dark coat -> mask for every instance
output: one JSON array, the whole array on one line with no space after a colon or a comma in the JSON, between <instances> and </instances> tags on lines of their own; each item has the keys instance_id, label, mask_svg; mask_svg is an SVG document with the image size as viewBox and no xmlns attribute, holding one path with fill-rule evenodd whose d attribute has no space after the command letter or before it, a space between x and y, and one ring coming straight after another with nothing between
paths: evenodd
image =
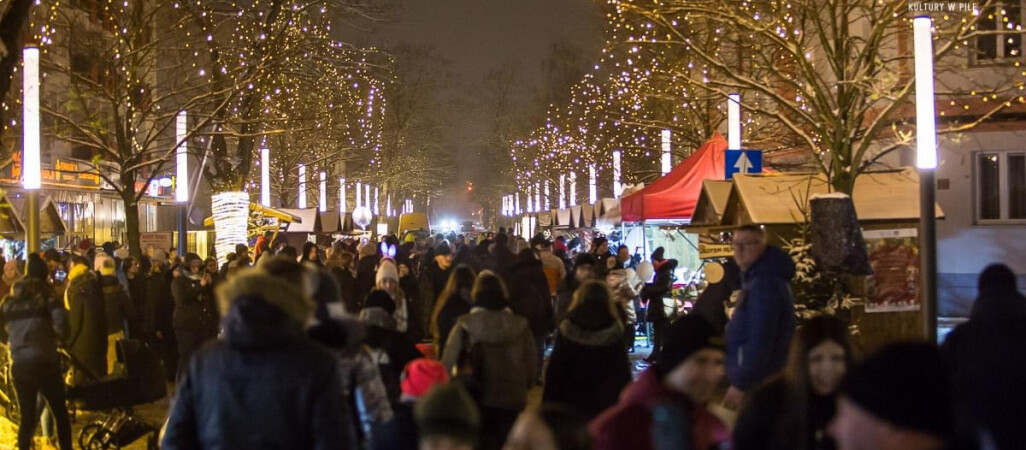
<instances>
[{"instance_id":1,"label":"dark coat","mask_svg":"<svg viewBox=\"0 0 1026 450\"><path fill-rule=\"evenodd\" d=\"M395 414L392 420L374 428L371 446L372 450L409 450L418 448L418 434L413 409L415 404L404 402L395 406Z\"/></svg>"},{"instance_id":2,"label":"dark coat","mask_svg":"<svg viewBox=\"0 0 1026 450\"><path fill-rule=\"evenodd\" d=\"M331 273L339 288L341 299L345 307L347 312L354 315L358 313L362 307L363 298L358 295L358 289L357 280L351 270L336 266L330 269Z\"/></svg>"},{"instance_id":3,"label":"dark coat","mask_svg":"<svg viewBox=\"0 0 1026 450\"><path fill-rule=\"evenodd\" d=\"M56 363L58 359L57 346L59 340L67 338L69 332L68 325L67 312L55 297L51 287L45 280L28 278L21 282L19 295L7 295L0 306L0 337L9 344L10 356L14 363Z\"/></svg>"},{"instance_id":4,"label":"dark coat","mask_svg":"<svg viewBox=\"0 0 1026 450\"><path fill-rule=\"evenodd\" d=\"M728 320L725 305L730 299L733 292L741 288L740 269L732 262L724 265L724 278L719 282L708 286L699 296L694 305L693 312L697 313L714 326L719 334L724 333Z\"/></svg>"},{"instance_id":5,"label":"dark coat","mask_svg":"<svg viewBox=\"0 0 1026 450\"><path fill-rule=\"evenodd\" d=\"M447 269L443 269L438 265L437 261L432 260L428 262L420 276L419 290L420 302L417 310L425 312L419 319L419 325L422 330L430 330L430 312L434 311L434 305L444 289L447 283L452 269L452 265Z\"/></svg>"},{"instance_id":6,"label":"dark coat","mask_svg":"<svg viewBox=\"0 0 1026 450\"><path fill-rule=\"evenodd\" d=\"M691 448L697 450L717 449L716 445L729 442L730 436L724 424L707 410L704 405L696 405L681 394L670 391L662 385L653 367L643 373L638 380L628 386L623 393L617 405L605 411L588 425L594 437L592 450L617 450L621 449L650 450L656 448L653 444L653 409L664 404L675 405L686 412L688 432L691 437Z\"/></svg>"},{"instance_id":7,"label":"dark coat","mask_svg":"<svg viewBox=\"0 0 1026 450\"><path fill-rule=\"evenodd\" d=\"M526 318L532 331L536 336L550 332L554 329L554 312L547 279L544 273L543 263L537 260L519 262L511 267L508 287L510 296L510 306L515 313Z\"/></svg>"},{"instance_id":8,"label":"dark coat","mask_svg":"<svg viewBox=\"0 0 1026 450\"><path fill-rule=\"evenodd\" d=\"M233 304L225 321L226 339L212 342L195 354L184 372L168 422L162 448L166 450L189 449L319 449L355 448L354 432L346 403L337 359L331 352L307 339L298 325L286 317L283 311L257 298L242 298Z\"/></svg>"},{"instance_id":9,"label":"dark coat","mask_svg":"<svg viewBox=\"0 0 1026 450\"><path fill-rule=\"evenodd\" d=\"M108 335L124 331L128 334L135 330L126 330L126 326L137 325L135 310L131 300L124 288L116 276L112 275L102 275L99 280L100 287L103 298L106 317L107 333Z\"/></svg>"},{"instance_id":10,"label":"dark coat","mask_svg":"<svg viewBox=\"0 0 1026 450\"><path fill-rule=\"evenodd\" d=\"M762 256L743 275L743 290L741 299L726 330L727 351L725 363L726 377L732 385L743 391L748 391L778 372L786 365L790 342L795 330L794 300L791 294L790 281L795 273L795 266L789 256L777 247L768 246Z\"/></svg>"},{"instance_id":11,"label":"dark coat","mask_svg":"<svg viewBox=\"0 0 1026 450\"><path fill-rule=\"evenodd\" d=\"M616 403L620 393L632 380L630 362L622 340L624 329L620 321L602 330L587 330L569 320L562 322L557 332L554 347L546 369L543 402L563 403L578 410L589 420Z\"/></svg>"},{"instance_id":12,"label":"dark coat","mask_svg":"<svg viewBox=\"0 0 1026 450\"><path fill-rule=\"evenodd\" d=\"M510 274L512 266L517 262L517 256L506 246L495 244L491 252L492 259L491 257L492 270L509 286L510 280Z\"/></svg>"},{"instance_id":13,"label":"dark coat","mask_svg":"<svg viewBox=\"0 0 1026 450\"><path fill-rule=\"evenodd\" d=\"M69 311L70 333L67 343L67 347L71 355L88 370L97 376L105 375L107 370L107 330L105 309L96 274L87 270L70 281L66 291L67 307Z\"/></svg>"},{"instance_id":14,"label":"dark coat","mask_svg":"<svg viewBox=\"0 0 1026 450\"><path fill-rule=\"evenodd\" d=\"M971 439L977 439L982 432L990 431L999 450L1022 448L1022 433L1026 428L1026 372L1026 317L1026 298L1016 292L998 296L982 296L976 300L969 321L956 327L948 336L941 348L952 370L956 396L957 425L960 433Z\"/></svg>"},{"instance_id":15,"label":"dark coat","mask_svg":"<svg viewBox=\"0 0 1026 450\"><path fill-rule=\"evenodd\" d=\"M373 290L375 285L376 267L379 260L378 256L364 256L358 260L356 268L356 292L358 301L362 303L368 294Z\"/></svg>"},{"instance_id":16,"label":"dark coat","mask_svg":"<svg viewBox=\"0 0 1026 450\"><path fill-rule=\"evenodd\" d=\"M391 404L395 405L399 403L401 392L401 375L407 363L423 356L416 348L414 344L404 333L376 326L369 326L367 330L366 345L377 352L371 355L377 365ZM387 360L380 357L380 352L387 356Z\"/></svg>"},{"instance_id":17,"label":"dark coat","mask_svg":"<svg viewBox=\"0 0 1026 450\"><path fill-rule=\"evenodd\" d=\"M172 281L172 293L174 300L173 327L176 330L182 330L207 333L211 338L217 334L218 318L211 285L202 286L199 279L193 279L187 276L180 276Z\"/></svg>"},{"instance_id":18,"label":"dark coat","mask_svg":"<svg viewBox=\"0 0 1026 450\"><path fill-rule=\"evenodd\" d=\"M836 448L834 441L829 437L826 430L836 411L836 398L832 396L820 396L809 392L803 395L791 384L782 377L777 377L754 390L746 399L738 417L734 431L733 450L832 450Z\"/></svg>"},{"instance_id":19,"label":"dark coat","mask_svg":"<svg viewBox=\"0 0 1026 450\"><path fill-rule=\"evenodd\" d=\"M165 272L159 272L150 275L147 279L145 302L143 310L143 328L147 334L160 333L167 337L173 333L172 316L174 308L174 301L171 292L171 284L167 277Z\"/></svg>"},{"instance_id":20,"label":"dark coat","mask_svg":"<svg viewBox=\"0 0 1026 450\"><path fill-rule=\"evenodd\" d=\"M645 285L641 290L640 297L647 302L646 318L650 322L657 323L666 321L669 319L666 314L664 298L671 294L673 281L672 271L675 264L670 266L665 269L656 272L653 282Z\"/></svg>"},{"instance_id":21,"label":"dark coat","mask_svg":"<svg viewBox=\"0 0 1026 450\"><path fill-rule=\"evenodd\" d=\"M445 347L445 343L448 338L451 331L459 317L470 312L472 306L469 292L463 293L455 293L450 296L443 307L439 312L436 325L438 334L438 338L436 346L438 356L442 355Z\"/></svg>"}]
</instances>

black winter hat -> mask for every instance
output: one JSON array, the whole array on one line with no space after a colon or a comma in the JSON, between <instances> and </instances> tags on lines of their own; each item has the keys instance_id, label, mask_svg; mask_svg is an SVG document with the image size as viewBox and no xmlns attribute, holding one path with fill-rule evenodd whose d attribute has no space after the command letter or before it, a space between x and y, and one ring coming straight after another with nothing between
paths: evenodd
<instances>
[{"instance_id":1,"label":"black winter hat","mask_svg":"<svg viewBox=\"0 0 1026 450\"><path fill-rule=\"evenodd\" d=\"M364 304L364 309L376 307L384 309L390 315L395 313L396 307L395 301L392 298L388 293L382 290L374 290L368 294Z\"/></svg>"},{"instance_id":2,"label":"black winter hat","mask_svg":"<svg viewBox=\"0 0 1026 450\"><path fill-rule=\"evenodd\" d=\"M840 393L874 416L900 428L927 433L942 438L950 437L953 429L952 399L949 384L948 369L941 354L934 344L915 342L904 342L890 345L880 350L849 372L841 387Z\"/></svg>"},{"instance_id":3,"label":"black winter hat","mask_svg":"<svg viewBox=\"0 0 1026 450\"><path fill-rule=\"evenodd\" d=\"M417 404L414 412L419 434L422 438L429 436L444 436L456 439L471 444L476 442L481 423L479 411L470 395L457 383L435 385L428 392Z\"/></svg>"},{"instance_id":4,"label":"black winter hat","mask_svg":"<svg viewBox=\"0 0 1026 450\"><path fill-rule=\"evenodd\" d=\"M448 243L442 242L434 247L434 255L437 256L452 255L452 250Z\"/></svg>"},{"instance_id":5,"label":"black winter hat","mask_svg":"<svg viewBox=\"0 0 1026 450\"><path fill-rule=\"evenodd\" d=\"M26 266L26 277L33 278L44 280L48 278L49 273L49 269L46 263L43 259L40 254L36 253L29 254Z\"/></svg>"},{"instance_id":6,"label":"black winter hat","mask_svg":"<svg viewBox=\"0 0 1026 450\"><path fill-rule=\"evenodd\" d=\"M584 265L590 265L594 266L597 265L597 259L592 254L588 253L580 253L574 260L574 268Z\"/></svg>"},{"instance_id":7,"label":"black winter hat","mask_svg":"<svg viewBox=\"0 0 1026 450\"><path fill-rule=\"evenodd\" d=\"M660 376L664 376L672 371L697 351L708 348L723 350L725 345L724 339L708 321L696 314L691 314L676 321L667 328L656 365Z\"/></svg>"}]
</instances>

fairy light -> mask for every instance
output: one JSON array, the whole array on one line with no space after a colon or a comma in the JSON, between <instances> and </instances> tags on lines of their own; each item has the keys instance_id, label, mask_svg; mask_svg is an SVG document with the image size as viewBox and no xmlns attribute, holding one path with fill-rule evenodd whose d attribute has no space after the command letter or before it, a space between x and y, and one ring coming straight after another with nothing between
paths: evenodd
<instances>
[{"instance_id":1,"label":"fairy light","mask_svg":"<svg viewBox=\"0 0 1026 450\"><path fill-rule=\"evenodd\" d=\"M227 255L233 252L236 244L247 242L247 232L249 212L249 195L244 192L225 192L216 194L211 197L211 205L215 231L215 248L219 265L227 262Z\"/></svg>"}]
</instances>

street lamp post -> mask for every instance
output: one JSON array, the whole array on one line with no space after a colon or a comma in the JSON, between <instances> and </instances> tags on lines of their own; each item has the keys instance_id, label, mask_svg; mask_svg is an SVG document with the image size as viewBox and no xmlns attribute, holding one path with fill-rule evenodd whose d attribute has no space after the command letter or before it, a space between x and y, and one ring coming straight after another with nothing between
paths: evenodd
<instances>
[{"instance_id":1,"label":"street lamp post","mask_svg":"<svg viewBox=\"0 0 1026 450\"><path fill-rule=\"evenodd\" d=\"M39 47L29 46L23 49L24 68L23 79L23 156L22 160L23 186L28 195L28 208L27 253L40 252L40 238L38 197L41 186L40 146L40 85L39 62Z\"/></svg>"},{"instance_id":2,"label":"street lamp post","mask_svg":"<svg viewBox=\"0 0 1026 450\"><path fill-rule=\"evenodd\" d=\"M935 178L937 163L937 149L935 123L934 75L932 37L932 21L930 17L918 17L913 20L914 28L914 52L915 56L917 165L920 179L920 224L919 237L922 279L923 283L923 312L927 339L931 342L937 342L937 281L935 194Z\"/></svg>"},{"instance_id":3,"label":"street lamp post","mask_svg":"<svg viewBox=\"0 0 1026 450\"><path fill-rule=\"evenodd\" d=\"M178 205L178 243L177 248L179 256L183 258L187 250L187 213L189 193L188 170L188 148L186 140L187 136L187 112L183 110L178 113L176 120L176 189L175 198Z\"/></svg>"}]
</instances>

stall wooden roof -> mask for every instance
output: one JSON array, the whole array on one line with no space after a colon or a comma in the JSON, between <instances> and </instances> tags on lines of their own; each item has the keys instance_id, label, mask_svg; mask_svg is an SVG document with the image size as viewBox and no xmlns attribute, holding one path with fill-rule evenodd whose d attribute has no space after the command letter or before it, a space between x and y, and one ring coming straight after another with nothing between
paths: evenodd
<instances>
[{"instance_id":1,"label":"stall wooden roof","mask_svg":"<svg viewBox=\"0 0 1026 450\"><path fill-rule=\"evenodd\" d=\"M40 211L40 233L43 235L64 235L68 230L66 224L60 215L56 205L49 196L42 200L42 207ZM22 223L27 227L28 213L28 203L26 198L9 198L8 201L12 204Z\"/></svg>"},{"instance_id":2,"label":"stall wooden roof","mask_svg":"<svg viewBox=\"0 0 1026 450\"><path fill-rule=\"evenodd\" d=\"M341 214L336 211L328 211L324 212L320 212L321 231L325 233L337 233L342 231Z\"/></svg>"},{"instance_id":3,"label":"stall wooden roof","mask_svg":"<svg viewBox=\"0 0 1026 450\"><path fill-rule=\"evenodd\" d=\"M305 233L317 233L321 231L321 224L319 211L315 208L308 208L304 209L283 209L279 210L300 218L300 221L288 223L285 232L292 233L298 232Z\"/></svg>"},{"instance_id":4,"label":"stall wooden roof","mask_svg":"<svg viewBox=\"0 0 1026 450\"><path fill-rule=\"evenodd\" d=\"M805 220L801 210L811 196L829 193L827 179L821 174L803 174L784 173L761 175L735 175L729 197L721 221L721 225L764 224L790 224ZM861 222L894 222L919 220L919 179L914 169L906 168L901 170L882 172L864 173L857 178L853 196L857 214ZM943 218L943 211L936 205L937 218Z\"/></svg>"},{"instance_id":5,"label":"stall wooden roof","mask_svg":"<svg viewBox=\"0 0 1026 450\"><path fill-rule=\"evenodd\" d=\"M11 239L24 238L25 227L21 220L17 211L17 207L12 203L5 193L0 196L0 235L4 238Z\"/></svg>"},{"instance_id":6,"label":"stall wooden roof","mask_svg":"<svg viewBox=\"0 0 1026 450\"><path fill-rule=\"evenodd\" d=\"M733 187L733 182L729 180L710 180L703 180L702 189L689 228L720 225L724 213Z\"/></svg>"}]
</instances>

